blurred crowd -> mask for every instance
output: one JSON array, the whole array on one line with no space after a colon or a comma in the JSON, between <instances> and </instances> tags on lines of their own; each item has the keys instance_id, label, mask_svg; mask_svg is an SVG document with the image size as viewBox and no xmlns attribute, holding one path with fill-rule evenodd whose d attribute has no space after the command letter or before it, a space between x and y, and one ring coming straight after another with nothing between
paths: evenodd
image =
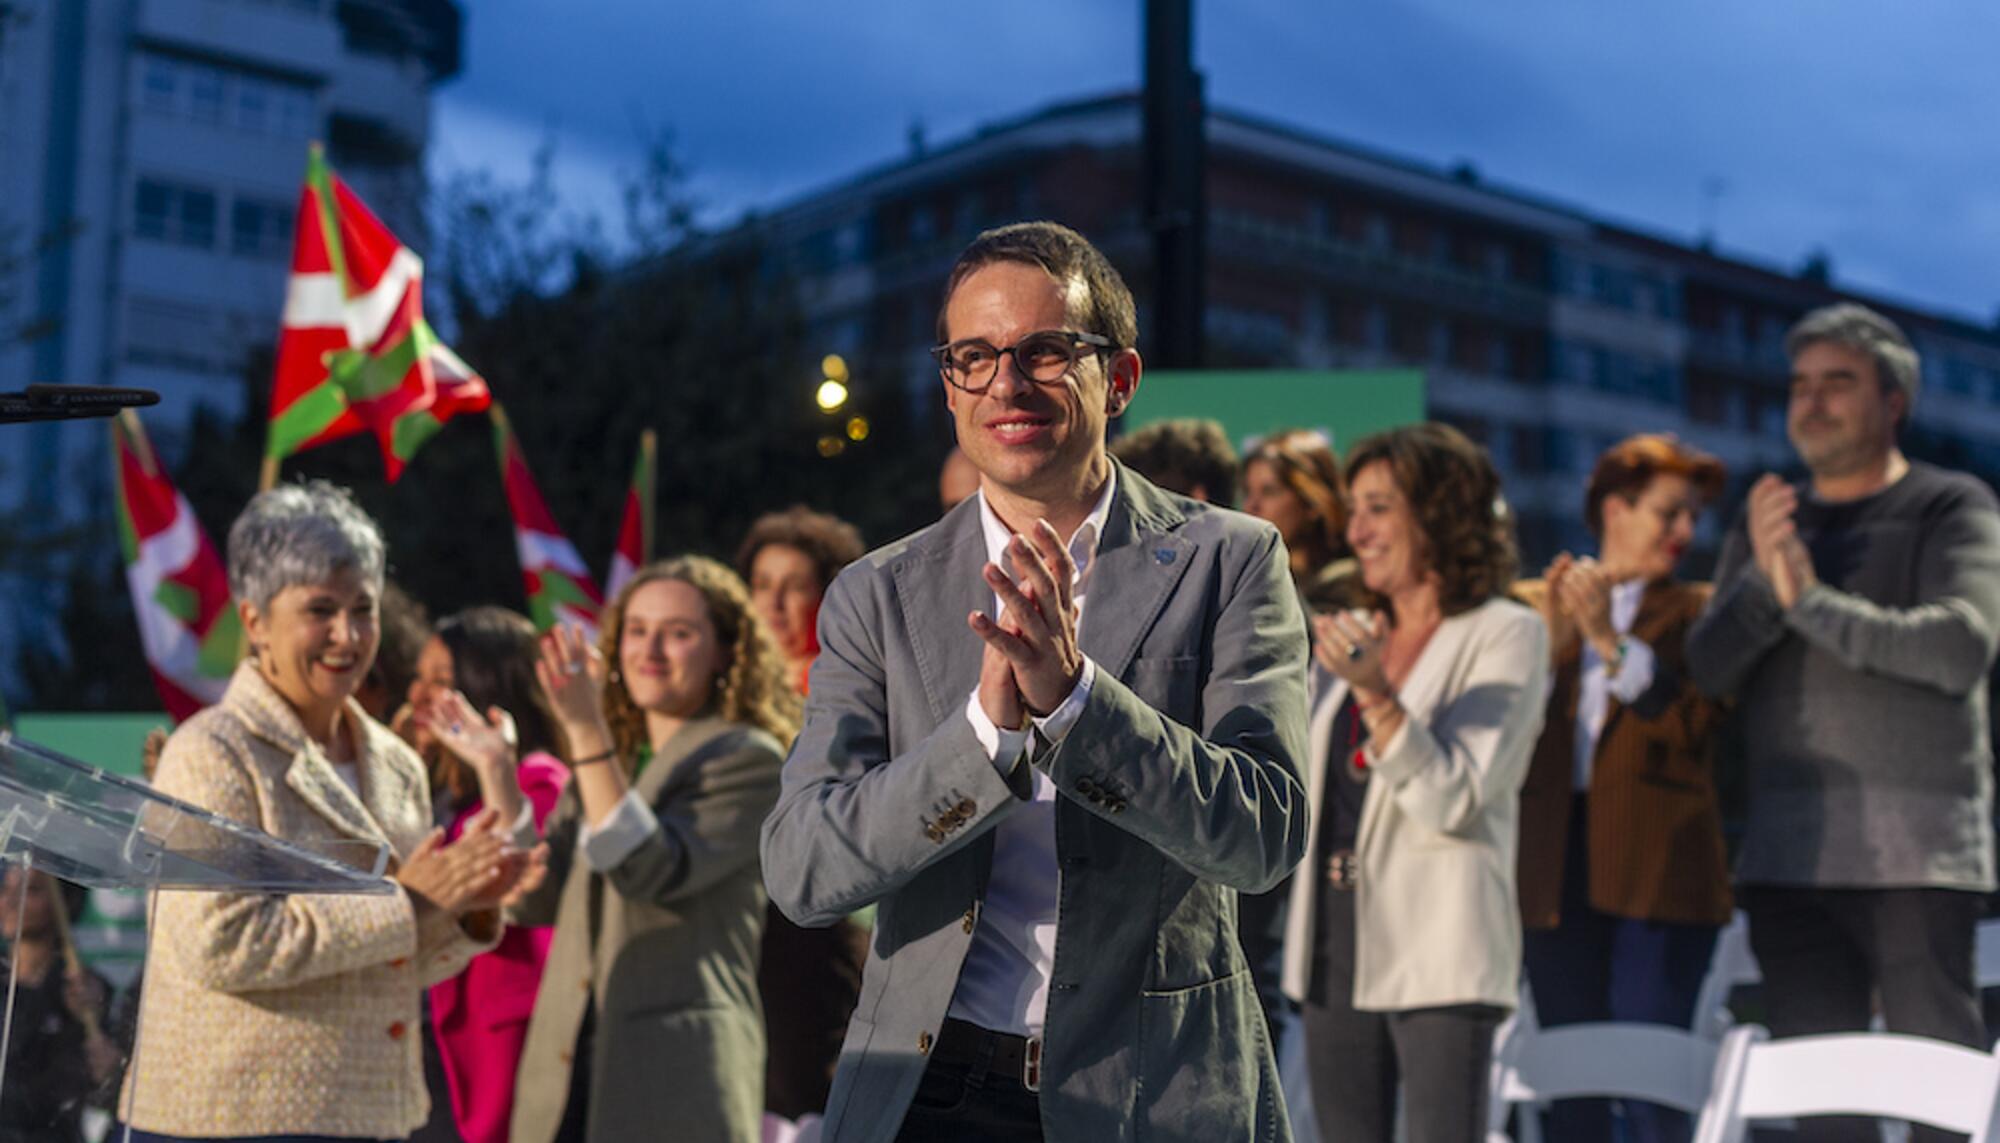
<instances>
[{"instance_id":1,"label":"blurred crowd","mask_svg":"<svg viewBox=\"0 0 2000 1143\"><path fill-rule=\"evenodd\" d=\"M1848 304L1812 313L1790 331L1790 432L1805 478L1758 477L1727 531L1712 584L1680 578L1682 559L1728 482L1720 461L1670 436L1641 432L1605 451L1577 496L1593 545L1522 577L1504 490L1483 449L1445 424L1414 424L1341 445L1311 427L1271 432L1239 452L1215 422L1161 421L1108 441L1118 495L1269 522L1290 590L1256 620L1292 657L1255 668L1297 674L1304 700L1291 754L1295 872L1224 909L1266 1033L1256 1060L1303 1056L1303 1088L1322 1139L1391 1142L1444 1143L1484 1137L1494 1031L1528 996L1540 1027L1617 1020L1690 1027L1720 932L1741 909L1763 974L1763 1020L1780 1036L1870 1027L1984 1046L1972 941L1995 877L1987 678L2000 628L2000 512L1982 483L1905 457L1896 443L1919 391L1917 354L1885 317ZM595 636L485 605L433 620L392 581L380 531L341 488L309 482L259 494L230 528L227 566L249 647L222 701L181 725L148 762L159 791L305 845L360 838L389 845L397 894L380 897L160 893L142 989L114 990L77 959L58 882L11 870L0 899L15 974L0 1140L77 1141L90 1106L150 1139L741 1140L827 1111L840 1064L886 1036L897 990L929 986L880 966L961 917L817 906L878 857L864 828L817 835L853 855L786 868L786 893L768 885L764 860L786 841L779 799L812 796L825 821L863 814L862 775L806 790L797 752L901 754L878 733L839 725L881 703L853 681L881 672L857 647L904 638L901 616L822 648L821 604L844 571L880 563L851 524L801 506L759 518L730 563L688 553L647 566L603 610ZM1020 1043L1019 1080L1053 1135L1092 1064L1052 1055L1042 1086L1040 1009L1018 1032L958 1033L964 990L896 1098L947 1118L958 1104L926 1105L945 1049L974 1044L974 1077ZM964 347L947 328L940 365L958 403L980 371L1046 386L1092 366L1092 344ZM1560 1143L1686 1143L1689 1120L1662 1107L1558 1101L1541 1128ZM974 517L1009 473L967 448L940 472L941 529ZM1201 642L1183 668L1214 737L1224 652ZM968 789L922 822L938 852L985 795ZM1080 789L1096 823L1143 795L1102 779ZM1083 735L1036 702L1017 664L1028 735ZM1871 1139L1873 1123L1802 1121L1801 1137ZM1090 590L1085 634L1135 598ZM1114 863L1097 830L1063 838L1053 847ZM962 919L971 935L1004 897L997 881ZM868 893L890 901L911 879L889 870ZM1158 939L1167 962L1186 935L1171 920ZM966 707L956 675L933 706ZM1008 636L974 620L989 648Z\"/></svg>"}]
</instances>

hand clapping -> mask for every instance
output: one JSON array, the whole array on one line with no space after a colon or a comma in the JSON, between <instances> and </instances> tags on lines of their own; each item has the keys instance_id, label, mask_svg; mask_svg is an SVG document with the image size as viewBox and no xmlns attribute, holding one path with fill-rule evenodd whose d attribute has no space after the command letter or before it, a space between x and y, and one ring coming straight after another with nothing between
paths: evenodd
<instances>
[{"instance_id":1,"label":"hand clapping","mask_svg":"<svg viewBox=\"0 0 2000 1143\"><path fill-rule=\"evenodd\" d=\"M1806 590L1818 582L1809 553L1797 535L1795 519L1798 502L1797 490L1776 475L1767 473L1752 486L1748 496L1747 527L1755 563L1770 584L1780 606L1789 610Z\"/></svg>"},{"instance_id":2,"label":"hand clapping","mask_svg":"<svg viewBox=\"0 0 2000 1143\"><path fill-rule=\"evenodd\" d=\"M1349 610L1313 616L1315 657L1324 668L1346 681L1361 696L1374 697L1387 694L1391 689L1383 659L1388 629L1387 617L1380 610L1365 614Z\"/></svg>"},{"instance_id":3,"label":"hand clapping","mask_svg":"<svg viewBox=\"0 0 2000 1143\"><path fill-rule=\"evenodd\" d=\"M1076 566L1051 524L1040 519L1027 535L1015 535L1005 553L1020 579L1018 583L993 563L986 564L983 576L998 596L1003 614L998 620L976 611L967 617L969 626L988 646L980 683L982 705L998 725L1006 725L995 715L1005 711L1004 683L999 680L995 654L1007 664L1017 696L1025 712L1046 717L1074 690L1083 670L1083 657L1077 642L1077 608L1072 594Z\"/></svg>"}]
</instances>

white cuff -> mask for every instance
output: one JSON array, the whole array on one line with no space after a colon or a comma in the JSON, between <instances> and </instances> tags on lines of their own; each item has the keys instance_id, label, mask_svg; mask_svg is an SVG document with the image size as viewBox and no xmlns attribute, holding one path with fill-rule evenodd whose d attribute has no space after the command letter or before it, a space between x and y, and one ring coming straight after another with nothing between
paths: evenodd
<instances>
[{"instance_id":1,"label":"white cuff","mask_svg":"<svg viewBox=\"0 0 2000 1143\"><path fill-rule=\"evenodd\" d=\"M1034 718L1033 723L1050 746L1060 743L1079 718L1087 704L1094 683L1095 663L1086 656L1077 682L1068 696L1047 716Z\"/></svg>"},{"instance_id":2,"label":"white cuff","mask_svg":"<svg viewBox=\"0 0 2000 1143\"><path fill-rule=\"evenodd\" d=\"M1655 677L1656 660L1652 648L1644 641L1626 635L1623 639L1623 654L1616 673L1607 672L1608 689L1611 695L1620 702L1628 705L1638 700L1651 686Z\"/></svg>"},{"instance_id":3,"label":"white cuff","mask_svg":"<svg viewBox=\"0 0 2000 1143\"><path fill-rule=\"evenodd\" d=\"M988 758L1000 772L1003 778L1010 774L1027 747L1030 732L1025 729L1005 729L998 727L984 711L976 687L968 699L966 715Z\"/></svg>"},{"instance_id":4,"label":"white cuff","mask_svg":"<svg viewBox=\"0 0 2000 1143\"><path fill-rule=\"evenodd\" d=\"M651 808L633 791L629 790L600 824L594 827L587 822L581 824L578 843L587 863L596 872L604 873L614 869L658 832L659 824Z\"/></svg>"}]
</instances>

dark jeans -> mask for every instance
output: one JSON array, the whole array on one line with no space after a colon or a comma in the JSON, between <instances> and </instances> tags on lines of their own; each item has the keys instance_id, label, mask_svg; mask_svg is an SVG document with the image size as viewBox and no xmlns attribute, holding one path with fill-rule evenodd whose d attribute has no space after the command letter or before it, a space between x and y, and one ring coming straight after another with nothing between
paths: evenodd
<instances>
[{"instance_id":1,"label":"dark jeans","mask_svg":"<svg viewBox=\"0 0 2000 1143\"><path fill-rule=\"evenodd\" d=\"M1038 1096L1025 1088L1019 1080L991 1074L988 1060L972 1056L949 1056L941 1050L932 1054L896 1139L901 1143L1017 1143L1043 1140Z\"/></svg>"},{"instance_id":2,"label":"dark jeans","mask_svg":"<svg viewBox=\"0 0 2000 1143\"><path fill-rule=\"evenodd\" d=\"M1589 906L1586 823L1579 797L1566 852L1559 928L1524 932L1524 962L1539 1026L1549 1028L1578 1023L1612 1021L1690 1027L1695 1003L1713 956L1718 927L1642 921L1602 913ZM1610 1143L1613 1138L1613 1101L1606 1099L1555 1100L1544 1120L1544 1137L1551 1143ZM1692 1118L1684 1112L1638 1101L1621 1101L1624 1117L1623 1143L1685 1143L1692 1135Z\"/></svg>"},{"instance_id":3,"label":"dark jeans","mask_svg":"<svg viewBox=\"0 0 2000 1143\"><path fill-rule=\"evenodd\" d=\"M1408 1143L1478 1143L1486 1136L1489 1075L1494 1035L1505 1014L1496 1006L1464 1005L1391 1012L1362 1012L1351 1007L1354 924L1353 894L1330 890L1324 894L1321 910L1328 927L1325 988L1302 1008L1312 1102L1321 1138L1329 1143L1391 1143L1395 1138L1398 1084L1402 1087Z\"/></svg>"},{"instance_id":4,"label":"dark jeans","mask_svg":"<svg viewBox=\"0 0 2000 1143\"><path fill-rule=\"evenodd\" d=\"M1983 1027L1973 970L1975 927L1983 906L1982 894L1948 889L1840 889L1749 887L1740 894L1749 919L1751 944L1760 966L1768 1027L1776 1037L1867 1031L1871 1023L1871 996L1878 994L1887 1031L1927 1037L1983 1049ZM1798 1121L1799 1143L1877 1143L1875 1122L1858 1117L1815 1117ZM1912 1143L1939 1143L1964 1136L1913 1125Z\"/></svg>"}]
</instances>

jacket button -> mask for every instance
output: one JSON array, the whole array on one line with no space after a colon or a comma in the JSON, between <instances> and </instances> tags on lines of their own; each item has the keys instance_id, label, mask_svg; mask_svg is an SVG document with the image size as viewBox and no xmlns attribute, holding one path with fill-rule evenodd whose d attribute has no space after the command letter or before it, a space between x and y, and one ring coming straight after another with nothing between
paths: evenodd
<instances>
[{"instance_id":1,"label":"jacket button","mask_svg":"<svg viewBox=\"0 0 2000 1143\"><path fill-rule=\"evenodd\" d=\"M1087 777L1081 777L1076 780L1074 787L1077 792L1089 798L1095 799L1098 793L1097 785L1093 780Z\"/></svg>"},{"instance_id":2,"label":"jacket button","mask_svg":"<svg viewBox=\"0 0 2000 1143\"><path fill-rule=\"evenodd\" d=\"M589 992L592 987L592 980L588 975L580 979L580 987L582 991Z\"/></svg>"},{"instance_id":3,"label":"jacket button","mask_svg":"<svg viewBox=\"0 0 2000 1143\"><path fill-rule=\"evenodd\" d=\"M917 1046L919 1053L927 1055L931 1049L933 1042L933 1036L927 1031L920 1033Z\"/></svg>"},{"instance_id":4,"label":"jacket button","mask_svg":"<svg viewBox=\"0 0 2000 1143\"><path fill-rule=\"evenodd\" d=\"M976 920L976 906L967 909L964 914L962 924L963 931L968 934L974 931Z\"/></svg>"},{"instance_id":5,"label":"jacket button","mask_svg":"<svg viewBox=\"0 0 2000 1143\"><path fill-rule=\"evenodd\" d=\"M962 819L968 819L977 813L977 805L973 800L967 798L961 800L956 807L956 811Z\"/></svg>"},{"instance_id":6,"label":"jacket button","mask_svg":"<svg viewBox=\"0 0 2000 1143\"><path fill-rule=\"evenodd\" d=\"M393 1040L400 1040L405 1034L407 1030L406 1026L401 1020L393 1023L388 1027L387 1032L388 1036Z\"/></svg>"},{"instance_id":7,"label":"jacket button","mask_svg":"<svg viewBox=\"0 0 2000 1143\"><path fill-rule=\"evenodd\" d=\"M572 1064L574 1058L571 1051L565 1050L559 1053L559 1058L562 1063L566 1065Z\"/></svg>"}]
</instances>

